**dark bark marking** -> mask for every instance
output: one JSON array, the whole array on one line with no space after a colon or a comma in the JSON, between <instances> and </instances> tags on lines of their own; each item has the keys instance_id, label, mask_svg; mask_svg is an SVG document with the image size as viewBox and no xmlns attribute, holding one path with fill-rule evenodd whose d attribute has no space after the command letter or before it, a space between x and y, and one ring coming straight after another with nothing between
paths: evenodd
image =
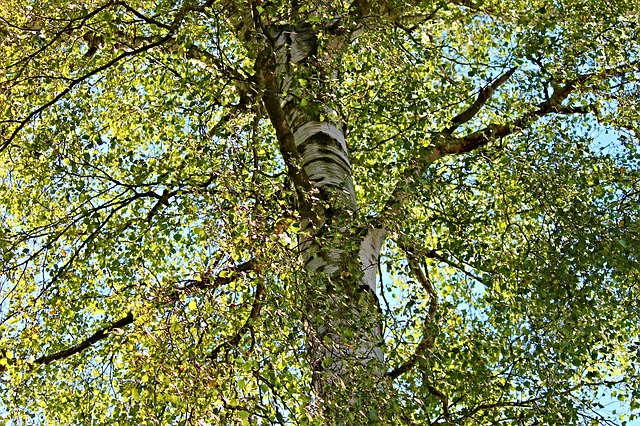
<instances>
[{"instance_id":1,"label":"dark bark marking","mask_svg":"<svg viewBox=\"0 0 640 426\"><path fill-rule=\"evenodd\" d=\"M318 157L304 162L302 166L306 168L308 165L320 162L337 165L345 174L351 175L351 168L346 165L344 161L340 159L341 160L331 157Z\"/></svg>"},{"instance_id":2,"label":"dark bark marking","mask_svg":"<svg viewBox=\"0 0 640 426\"><path fill-rule=\"evenodd\" d=\"M302 155L309 146L315 144L327 147L334 147L338 149L346 154L344 148L340 142L323 132L319 132L306 139L305 141L298 144L297 147L298 152Z\"/></svg>"}]
</instances>

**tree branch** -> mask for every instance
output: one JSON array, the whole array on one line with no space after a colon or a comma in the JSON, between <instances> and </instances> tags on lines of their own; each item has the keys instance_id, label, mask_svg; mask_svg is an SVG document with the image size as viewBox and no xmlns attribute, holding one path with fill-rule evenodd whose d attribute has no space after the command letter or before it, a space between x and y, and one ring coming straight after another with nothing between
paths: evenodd
<instances>
[{"instance_id":1,"label":"tree branch","mask_svg":"<svg viewBox=\"0 0 640 426\"><path fill-rule=\"evenodd\" d=\"M160 28L171 29L171 26L155 19L150 17L146 16L132 7L131 7L127 2L123 1L119 3L123 8L136 17L145 22L156 26Z\"/></svg>"},{"instance_id":2,"label":"tree branch","mask_svg":"<svg viewBox=\"0 0 640 426\"><path fill-rule=\"evenodd\" d=\"M462 137L451 137L451 128L433 134L431 146L422 148L415 159L411 160L390 196L380 212L379 219L384 223L399 211L415 184L425 172L432 163L448 155L456 155L468 153L495 140L518 132L538 118L552 114L584 114L592 112L592 109L578 106L563 106L562 103L567 100L569 96L586 83L595 79L602 79L624 74L634 69L640 61L633 62L599 72L580 75L559 87L549 99L541 103L534 109L509 122L503 123L491 123L481 129ZM477 101L467 110L454 119L460 121L459 125L473 117L487 100ZM508 72L492 83L497 87L505 81L512 73ZM454 125L453 130L458 127Z\"/></svg>"},{"instance_id":3,"label":"tree branch","mask_svg":"<svg viewBox=\"0 0 640 426\"><path fill-rule=\"evenodd\" d=\"M549 397L550 391L546 391L535 397L520 401L499 401L488 403L479 404L473 407L467 407L463 408L456 414L460 416L453 420L453 424L459 424L464 423L465 420L480 411L487 410L491 410L508 407L529 407L538 402L543 401ZM624 380L620 380L612 381L604 380L598 382L577 384L568 388L563 391L555 393L555 395L568 395L578 389L586 387L596 388L605 385L610 386L617 385L624 382ZM450 424L452 420L448 420L444 423L435 423L435 425L444 426Z\"/></svg>"},{"instance_id":4,"label":"tree branch","mask_svg":"<svg viewBox=\"0 0 640 426\"><path fill-rule=\"evenodd\" d=\"M106 63L89 71L82 75L70 81L66 88L61 91L49 101L38 107L32 111L25 117L11 122L18 124L16 128L10 132L5 141L0 144L0 153L4 151L8 147L18 134L30 121L50 107L56 104L68 94L77 86L94 76L112 67L127 57L133 56L164 44L173 39L173 35L187 14L196 7L191 5L187 1L176 14L170 24L166 24L156 23L167 29L167 33L163 36L157 37L151 42L139 48L124 52L120 54ZM99 10L115 5L121 5L132 14L133 10L125 2L109 2ZM93 12L82 19L85 21L88 17L98 12ZM208 2L198 8L207 7L210 3ZM97 48L97 45L92 45L89 50ZM95 34L91 33L92 39L96 37Z\"/></svg>"},{"instance_id":5,"label":"tree branch","mask_svg":"<svg viewBox=\"0 0 640 426\"><path fill-rule=\"evenodd\" d=\"M87 349L102 340L108 337L110 332L124 327L134 322L134 315L130 312L124 317L107 325L79 343L69 348L47 355L41 356L34 361L34 364L42 365L46 365L54 361L66 359ZM188 285L177 289L169 296L177 299L179 291L186 291L205 288L218 287L228 283L235 279L238 273L250 271L255 267L255 261L252 259L243 263L226 268L213 278L204 274L201 280L197 280L190 281ZM250 321L258 317L260 310L259 300L263 292L263 283L258 283L256 290L256 297L250 314L246 322L230 342L226 342L227 345L233 345L239 341L242 333L246 332L247 327L250 327ZM0 374L4 371L5 367L0 365Z\"/></svg>"},{"instance_id":6,"label":"tree branch","mask_svg":"<svg viewBox=\"0 0 640 426\"><path fill-rule=\"evenodd\" d=\"M474 280L484 284L484 280L479 277L471 272L467 271L464 265L457 263L438 253L434 250L431 250L427 252L426 251L425 256L432 259L435 259L448 265L458 270L468 277Z\"/></svg>"},{"instance_id":7,"label":"tree branch","mask_svg":"<svg viewBox=\"0 0 640 426\"><path fill-rule=\"evenodd\" d=\"M526 113L515 120L504 124L491 123L482 129L476 131L461 138L452 138L444 148L445 154L461 154L469 152L488 143L489 141L504 137L519 131L523 129L530 121L554 113L562 114L579 113L586 113L591 111L583 108L566 106L561 105L577 87L585 82L593 76L589 75L583 75L567 83L556 91L547 101L540 103L536 109Z\"/></svg>"},{"instance_id":8,"label":"tree branch","mask_svg":"<svg viewBox=\"0 0 640 426\"><path fill-rule=\"evenodd\" d=\"M480 110L491 97L496 89L508 80L515 71L516 71L517 67L513 67L495 80L488 86L482 89L481 89L475 102L468 108L465 111L454 117L452 121L453 125L447 129L443 132L450 135L461 125L472 119Z\"/></svg>"},{"instance_id":9,"label":"tree branch","mask_svg":"<svg viewBox=\"0 0 640 426\"><path fill-rule=\"evenodd\" d=\"M177 299L180 292L186 292L201 289L215 289L231 282L237 278L238 274L247 272L253 270L255 267L255 259L251 259L237 265L231 265L221 271L217 275L213 276L207 273L204 273L199 280L195 280L181 281L187 284L176 288L168 295L172 299Z\"/></svg>"},{"instance_id":10,"label":"tree branch","mask_svg":"<svg viewBox=\"0 0 640 426\"><path fill-rule=\"evenodd\" d=\"M413 368L426 351L433 348L436 333L433 327L438 308L438 294L429 278L420 266L418 260L413 253L406 251L407 257L411 271L423 288L429 297L429 308L425 322L422 338L414 352L405 363L386 374L393 379L394 379Z\"/></svg>"},{"instance_id":11,"label":"tree branch","mask_svg":"<svg viewBox=\"0 0 640 426\"><path fill-rule=\"evenodd\" d=\"M171 299L178 299L180 292L192 291L199 289L214 289L231 282L237 278L238 274L247 272L256 268L256 259L251 259L237 265L231 265L219 272L214 276L205 273L199 280L182 281L188 283L181 287L174 288L168 296ZM52 354L42 356L34 361L35 364L45 365L57 360L65 359L88 348L108 336L109 332L133 323L134 317L130 312L127 316L108 325L78 344ZM252 327L252 322L259 316L261 307L261 300L264 289L264 283L258 282L251 311L248 318L232 339L218 346L213 353L217 353L222 349L231 347L237 344L245 333ZM291 223L292 215L286 214L275 225L273 232L277 234L283 232ZM162 196L155 193L139 193L134 197L151 196L162 199ZM5 370L4 366L0 365L0 374ZM0 356L3 351L0 347Z\"/></svg>"},{"instance_id":12,"label":"tree branch","mask_svg":"<svg viewBox=\"0 0 640 426\"><path fill-rule=\"evenodd\" d=\"M432 19L438 11L445 7L437 4L431 12L421 11L413 7L409 7L401 3L395 3L391 1L361 0L353 0L350 8L349 21L356 23L355 28L352 28L352 38L362 31L364 27L372 25L375 21L403 25L416 25L421 24Z\"/></svg>"},{"instance_id":13,"label":"tree branch","mask_svg":"<svg viewBox=\"0 0 640 426\"><path fill-rule=\"evenodd\" d=\"M98 67L71 81L69 85L49 101L45 103L31 112L25 117L18 121L18 126L12 131L4 142L0 146L0 153L6 149L16 137L19 132L34 118L50 107L54 105L67 95L76 86L86 81L93 76L112 67L125 58L136 55L160 45L170 38L170 34L158 41L149 44L137 49L128 52L124 52L103 65Z\"/></svg>"},{"instance_id":14,"label":"tree branch","mask_svg":"<svg viewBox=\"0 0 640 426\"><path fill-rule=\"evenodd\" d=\"M443 416L447 423L451 422L451 419L449 407L449 401L448 396L441 391L436 388L430 383L426 383L426 387L429 391L432 394L440 400L442 404Z\"/></svg>"},{"instance_id":15,"label":"tree branch","mask_svg":"<svg viewBox=\"0 0 640 426\"><path fill-rule=\"evenodd\" d=\"M34 361L35 364L46 365L54 361L64 359L70 357L87 349L96 343L108 337L109 333L117 329L122 328L134 322L134 315L130 312L124 317L95 332L95 333L78 344L66 349L38 358Z\"/></svg>"},{"instance_id":16,"label":"tree branch","mask_svg":"<svg viewBox=\"0 0 640 426\"><path fill-rule=\"evenodd\" d=\"M262 69L258 71L264 84L264 92L262 96L262 100L270 120L275 130L281 153L288 170L288 174L296 186L306 192L311 190L312 186L306 173L301 166L302 162L301 156L297 150L293 134L286 121L284 113L281 106L276 82L273 73L268 69L268 64L262 64Z\"/></svg>"},{"instance_id":17,"label":"tree branch","mask_svg":"<svg viewBox=\"0 0 640 426\"><path fill-rule=\"evenodd\" d=\"M250 313L243 324L230 339L223 342L214 348L209 356L209 359L216 360L219 353L223 350L227 351L238 345L244 334L253 328L253 322L257 319L260 314L262 303L262 297L264 290L264 284L261 280L257 280L256 289Z\"/></svg>"}]
</instances>

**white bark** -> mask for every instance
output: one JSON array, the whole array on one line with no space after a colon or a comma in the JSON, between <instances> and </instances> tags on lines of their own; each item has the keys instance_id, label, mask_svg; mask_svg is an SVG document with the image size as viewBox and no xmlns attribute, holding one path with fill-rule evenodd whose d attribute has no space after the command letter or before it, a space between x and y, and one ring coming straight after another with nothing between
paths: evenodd
<instances>
[{"instance_id":1,"label":"white bark","mask_svg":"<svg viewBox=\"0 0 640 426\"><path fill-rule=\"evenodd\" d=\"M371 228L367 233L360 245L359 256L363 271L363 277L362 281L364 285L368 287L375 296L376 293L376 280L378 269L380 251L386 235L386 230Z\"/></svg>"},{"instance_id":2,"label":"white bark","mask_svg":"<svg viewBox=\"0 0 640 426\"><path fill-rule=\"evenodd\" d=\"M327 111L321 99L314 99L314 108L303 107L291 91L296 89L297 78L291 65L298 64L297 68L303 68L305 61L315 54L316 37L311 26L281 26L270 31L275 50L275 76L282 94L281 105L287 125L291 132L305 173L316 192L310 198L318 200L309 211L302 212L301 227L299 238L301 253L307 271L326 273L326 282L311 290L307 308L309 324L309 351L314 369L314 387L320 396L326 395L327 387L335 391L341 382L348 390L347 395L353 395L355 383L349 383L355 367L372 376L384 375L379 306L375 295L379 255L386 233L383 229L368 228L363 233L357 220L357 203L348 151L342 126L338 123L319 120L317 111Z\"/></svg>"}]
</instances>

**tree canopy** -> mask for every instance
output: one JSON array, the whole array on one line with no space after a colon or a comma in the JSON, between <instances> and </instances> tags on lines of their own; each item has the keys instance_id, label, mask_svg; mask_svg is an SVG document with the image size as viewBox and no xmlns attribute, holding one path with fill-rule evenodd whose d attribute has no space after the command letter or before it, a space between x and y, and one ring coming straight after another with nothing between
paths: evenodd
<instances>
[{"instance_id":1,"label":"tree canopy","mask_svg":"<svg viewBox=\"0 0 640 426\"><path fill-rule=\"evenodd\" d=\"M129 424L133 425L304 424L623 424L640 410L640 164L639 115L640 3L636 0L436 0L432 1L132 0L3 0L0 6L0 418L11 425ZM628 413L611 413L601 401L618 399Z\"/></svg>"}]
</instances>

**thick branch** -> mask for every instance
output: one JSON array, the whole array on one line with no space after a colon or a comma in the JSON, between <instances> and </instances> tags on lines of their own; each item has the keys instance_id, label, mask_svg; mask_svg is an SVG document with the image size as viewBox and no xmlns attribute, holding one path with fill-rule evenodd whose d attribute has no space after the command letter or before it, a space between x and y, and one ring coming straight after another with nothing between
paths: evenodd
<instances>
[{"instance_id":1,"label":"thick branch","mask_svg":"<svg viewBox=\"0 0 640 426\"><path fill-rule=\"evenodd\" d=\"M453 125L444 132L447 134L451 134L461 125L472 119L480 110L491 97L496 89L508 80L517 68L513 67L494 81L488 86L482 89L481 89L475 102L465 111L455 117L452 121Z\"/></svg>"},{"instance_id":2,"label":"thick branch","mask_svg":"<svg viewBox=\"0 0 640 426\"><path fill-rule=\"evenodd\" d=\"M238 279L238 274L248 272L255 268L255 259L251 259L238 265L231 265L214 276L207 274L203 274L199 280L192 280L186 281L186 284L173 290L169 297L172 299L177 299L180 292L187 292L199 289L214 289Z\"/></svg>"},{"instance_id":3,"label":"thick branch","mask_svg":"<svg viewBox=\"0 0 640 426\"><path fill-rule=\"evenodd\" d=\"M305 172L301 166L302 162L301 156L297 150L293 134L286 121L285 116L280 103L277 86L273 72L267 69L265 64L265 68L259 71L263 80L265 88L262 99L269 118L275 130L279 146L280 151L286 164L289 176L298 188L308 191L313 188Z\"/></svg>"},{"instance_id":4,"label":"thick branch","mask_svg":"<svg viewBox=\"0 0 640 426\"><path fill-rule=\"evenodd\" d=\"M523 114L517 119L504 123L491 123L481 129L462 137L456 138L451 136L451 128L433 134L431 146L422 150L409 164L380 213L379 218L384 223L399 211L416 183L431 164L444 157L453 154L465 154L485 145L492 141L518 132L538 118L552 114L584 114L592 112L592 108L565 106L561 105L569 96L586 83L595 79L611 77L621 75L634 69L638 62L634 62L597 73L582 74L556 90L552 96L544 102L538 104L537 108ZM462 124L465 119L471 119L476 112L474 106L455 118ZM501 84L512 74L508 72L493 83ZM478 110L487 100L478 102Z\"/></svg>"},{"instance_id":5,"label":"thick branch","mask_svg":"<svg viewBox=\"0 0 640 426\"><path fill-rule=\"evenodd\" d=\"M134 317L132 313L128 313L125 317L112 323L96 332L78 344L67 349L62 350L58 352L40 357L34 361L35 364L46 365L54 361L64 359L70 357L87 349L96 343L108 337L109 333L113 331L124 327L134 322Z\"/></svg>"},{"instance_id":6,"label":"thick branch","mask_svg":"<svg viewBox=\"0 0 640 426\"><path fill-rule=\"evenodd\" d=\"M561 105L575 89L577 80L574 80L564 86L552 96L549 100L539 104L537 109L526 113L515 120L504 124L500 124L492 123L481 129L465 136L461 138L454 138L444 147L445 154L461 154L470 152L475 149L485 145L492 140L499 139L520 131L533 120L553 113L560 114L582 113L582 114L590 112L590 110L578 107L563 106Z\"/></svg>"}]
</instances>

